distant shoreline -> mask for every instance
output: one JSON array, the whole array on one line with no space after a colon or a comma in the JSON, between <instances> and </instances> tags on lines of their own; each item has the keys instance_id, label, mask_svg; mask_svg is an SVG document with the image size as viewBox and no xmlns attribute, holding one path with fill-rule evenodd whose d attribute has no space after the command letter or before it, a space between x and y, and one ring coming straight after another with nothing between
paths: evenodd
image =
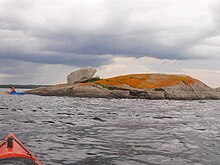
<instances>
[{"instance_id":1,"label":"distant shoreline","mask_svg":"<svg viewBox=\"0 0 220 165\"><path fill-rule=\"evenodd\" d=\"M42 87L49 87L52 85L28 85L14 84L2 84L4 85L0 85L0 88L10 88L12 86L16 87L14 88L25 89L32 89Z\"/></svg>"}]
</instances>

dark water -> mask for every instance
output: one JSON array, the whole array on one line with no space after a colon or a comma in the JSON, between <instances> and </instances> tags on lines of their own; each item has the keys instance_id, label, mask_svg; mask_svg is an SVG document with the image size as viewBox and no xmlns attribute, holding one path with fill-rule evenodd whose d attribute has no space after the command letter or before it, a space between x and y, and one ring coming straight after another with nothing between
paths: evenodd
<instances>
[{"instance_id":1,"label":"dark water","mask_svg":"<svg viewBox=\"0 0 220 165\"><path fill-rule=\"evenodd\" d=\"M30 95L19 96L3 95L3 90L0 90L0 138L2 139L10 132L14 133L45 165L72 165L76 164L103 165L139 165L143 164L154 165L220 165L220 101L214 101L210 100L202 101L173 101L163 100L157 101L120 99L96 99L80 98L58 97L45 97Z\"/></svg>"}]
</instances>

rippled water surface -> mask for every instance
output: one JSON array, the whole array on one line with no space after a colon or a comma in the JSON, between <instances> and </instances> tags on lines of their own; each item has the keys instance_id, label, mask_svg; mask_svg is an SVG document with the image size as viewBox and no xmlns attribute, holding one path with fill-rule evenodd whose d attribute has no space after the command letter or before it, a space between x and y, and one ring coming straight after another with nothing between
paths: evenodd
<instances>
[{"instance_id":1,"label":"rippled water surface","mask_svg":"<svg viewBox=\"0 0 220 165\"><path fill-rule=\"evenodd\" d=\"M14 133L45 165L71 165L78 164L82 165L86 164L93 165L139 165L143 164L154 165L220 165L220 101L204 100L206 101L180 101L158 100L100 99L60 97L46 97L31 95L16 96L8 95L3 95L3 89L0 89L0 138L2 139L10 132Z\"/></svg>"}]
</instances>

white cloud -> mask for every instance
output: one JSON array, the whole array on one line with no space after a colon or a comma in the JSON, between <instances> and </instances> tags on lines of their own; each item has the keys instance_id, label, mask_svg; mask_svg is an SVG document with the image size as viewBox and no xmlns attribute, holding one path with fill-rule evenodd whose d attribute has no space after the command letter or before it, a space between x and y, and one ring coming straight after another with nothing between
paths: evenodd
<instances>
[{"instance_id":1,"label":"white cloud","mask_svg":"<svg viewBox=\"0 0 220 165\"><path fill-rule=\"evenodd\" d=\"M2 85L2 82L6 79L10 77L8 74L0 74L0 82Z\"/></svg>"},{"instance_id":2,"label":"white cloud","mask_svg":"<svg viewBox=\"0 0 220 165\"><path fill-rule=\"evenodd\" d=\"M66 81L67 75L68 75L72 72L80 68L75 67L72 67L64 65L41 65L37 70L35 74L32 78L33 78L32 81L36 82L38 84L60 84L68 82Z\"/></svg>"},{"instance_id":3,"label":"white cloud","mask_svg":"<svg viewBox=\"0 0 220 165\"><path fill-rule=\"evenodd\" d=\"M98 70L97 75L103 78L108 78L121 75L136 73L143 73L150 72L153 71L149 69L148 66L144 65L139 65L140 61L139 61L134 58L130 57L130 58L121 57L117 57L113 59L113 63L99 67Z\"/></svg>"},{"instance_id":4,"label":"white cloud","mask_svg":"<svg viewBox=\"0 0 220 165\"><path fill-rule=\"evenodd\" d=\"M184 69L186 74L188 74L195 78L199 79L200 80L210 86L214 88L220 87L220 75L219 77L220 73L220 69L218 70L213 70L197 69Z\"/></svg>"},{"instance_id":5,"label":"white cloud","mask_svg":"<svg viewBox=\"0 0 220 165\"><path fill-rule=\"evenodd\" d=\"M52 64L39 64L27 62L14 61L8 60L2 60L4 61L0 61L1 68L0 69L0 73L4 73L0 75L0 84L53 84L66 83L66 79L67 75L78 68L65 65L56 64L50 65Z\"/></svg>"}]
</instances>

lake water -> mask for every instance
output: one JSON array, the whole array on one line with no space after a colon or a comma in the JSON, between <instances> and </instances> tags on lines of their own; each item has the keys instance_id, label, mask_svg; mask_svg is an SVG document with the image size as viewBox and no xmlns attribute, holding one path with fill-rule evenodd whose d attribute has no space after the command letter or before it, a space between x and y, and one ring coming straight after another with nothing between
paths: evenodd
<instances>
[{"instance_id":1,"label":"lake water","mask_svg":"<svg viewBox=\"0 0 220 165\"><path fill-rule=\"evenodd\" d=\"M144 165L142 164L152 165L220 165L220 101L207 100L203 101L180 101L158 100L141 100L119 99L74 98L68 97L47 97L31 95L15 96L17 95L3 95L4 89L0 89L0 138L3 139L9 132L13 133L41 160L44 165L71 165L78 164L82 165L86 164L93 165Z\"/></svg>"}]
</instances>

